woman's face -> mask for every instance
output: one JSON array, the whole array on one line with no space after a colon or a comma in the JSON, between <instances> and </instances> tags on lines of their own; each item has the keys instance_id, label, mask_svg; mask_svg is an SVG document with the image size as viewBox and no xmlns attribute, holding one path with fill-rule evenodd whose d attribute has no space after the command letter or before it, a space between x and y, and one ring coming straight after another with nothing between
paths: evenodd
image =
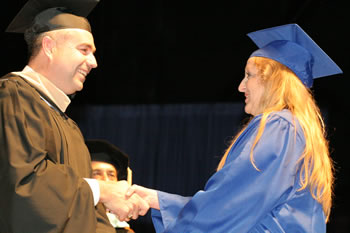
<instances>
[{"instance_id":1,"label":"woman's face","mask_svg":"<svg viewBox=\"0 0 350 233\"><path fill-rule=\"evenodd\" d=\"M260 104L261 99L265 89L262 83L262 80L257 68L253 60L253 58L249 58L246 65L245 70L245 75L238 88L240 92L244 93L245 97L245 112L254 116L258 115L262 112Z\"/></svg>"}]
</instances>

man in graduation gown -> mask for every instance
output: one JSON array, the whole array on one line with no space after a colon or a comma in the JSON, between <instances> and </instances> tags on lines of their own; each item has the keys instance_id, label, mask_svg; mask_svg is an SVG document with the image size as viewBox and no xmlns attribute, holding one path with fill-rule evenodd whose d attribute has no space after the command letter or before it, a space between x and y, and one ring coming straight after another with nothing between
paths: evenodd
<instances>
[{"instance_id":1,"label":"man in graduation gown","mask_svg":"<svg viewBox=\"0 0 350 233\"><path fill-rule=\"evenodd\" d=\"M81 90L87 74L98 65L94 56L95 47L90 26L86 18L71 14L66 8L47 6L51 3L71 4L77 6L76 1L42 1L49 4L41 6L39 1L30 0L14 20L7 31L22 32L24 23L26 41L28 45L30 58L27 66L20 72L9 73L0 79L0 215L0 233L50 233L59 232L74 233L115 232L106 215L106 207L118 215L123 220L128 220L145 214L148 208L146 203L137 196L126 200L124 193L128 186L126 181L110 183L88 178L92 176L90 156L82 135L76 123L64 113L70 102L69 95ZM30 21L28 11L39 8L40 12L35 18L31 26L25 25ZM96 4L96 0L79 2L84 4L85 15Z\"/></svg>"}]
</instances>

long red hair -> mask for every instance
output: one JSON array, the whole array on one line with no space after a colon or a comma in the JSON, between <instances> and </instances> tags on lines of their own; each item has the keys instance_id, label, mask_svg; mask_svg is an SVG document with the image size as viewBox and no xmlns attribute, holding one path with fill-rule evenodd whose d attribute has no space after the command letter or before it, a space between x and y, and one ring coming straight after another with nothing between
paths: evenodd
<instances>
[{"instance_id":1,"label":"long red hair","mask_svg":"<svg viewBox=\"0 0 350 233\"><path fill-rule=\"evenodd\" d=\"M258 69L259 74L262 80L265 90L261 100L260 105L262 112L262 117L256 138L252 146L250 159L254 167L259 170L254 163L253 150L255 146L260 139L265 127L267 118L271 113L287 109L297 118L303 130L306 144L303 154L300 155L301 170L300 181L302 186L300 190L309 188L313 197L322 205L328 222L332 204L333 188L334 177L333 176L333 164L329 154L329 146L326 137L325 126L321 114L309 89L305 87L296 75L287 67L271 59L260 57L251 57ZM217 169L220 170L225 163L227 155L232 146L240 134L244 131L246 127L244 127L235 137L220 162Z\"/></svg>"}]
</instances>

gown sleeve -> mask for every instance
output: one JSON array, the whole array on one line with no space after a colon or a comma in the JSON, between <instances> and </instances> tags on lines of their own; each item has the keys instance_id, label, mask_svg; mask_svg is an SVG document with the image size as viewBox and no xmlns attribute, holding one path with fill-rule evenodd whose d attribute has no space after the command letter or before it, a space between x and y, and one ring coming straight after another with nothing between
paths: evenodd
<instances>
[{"instance_id":1,"label":"gown sleeve","mask_svg":"<svg viewBox=\"0 0 350 233\"><path fill-rule=\"evenodd\" d=\"M58 130L58 126L53 124L53 119L45 104L41 104L39 97L35 95L29 86L15 80L0 80L0 186L0 232L47 232L96 232L96 216L92 193L88 184L80 175L89 175L87 165L89 161L84 153L85 148L81 146L80 140L71 142L75 149L68 151L59 151L65 147L65 142L62 138L65 132L68 136L75 135L77 139L81 137L74 129L63 132ZM80 166L83 167L80 171L76 170L72 159L83 154L80 158ZM60 164L60 153L70 154L71 158ZM75 154L69 153L73 151L78 152Z\"/></svg>"},{"instance_id":2,"label":"gown sleeve","mask_svg":"<svg viewBox=\"0 0 350 233\"><path fill-rule=\"evenodd\" d=\"M165 228L166 228L168 223L172 222L172 220L176 218L180 211L183 207L186 204L190 201L191 197L184 197L179 195L173 194L168 193L160 191L157 191L158 198L160 207L161 206L163 206L162 211L163 209L162 214L159 210L153 209L152 210L152 219L154 226L155 224L155 229L157 229L157 233L159 232L163 232ZM162 224L164 223L165 225Z\"/></svg>"},{"instance_id":3,"label":"gown sleeve","mask_svg":"<svg viewBox=\"0 0 350 233\"><path fill-rule=\"evenodd\" d=\"M250 160L250 151L258 129L260 118L255 117L238 139L230 151L224 167L213 175L208 181L203 191L198 191L189 201L173 201L176 197L159 193L160 212L152 218L159 222L155 225L157 233L162 232L172 233L185 232L238 232L242 233L248 232L275 208L288 199L289 194L296 191L294 184L297 177L297 162L304 149L304 137L300 131L296 131L293 123L275 113L267 122L263 135L254 150L254 162L259 170L255 169ZM164 224L159 224L160 220Z\"/></svg>"}]
</instances>

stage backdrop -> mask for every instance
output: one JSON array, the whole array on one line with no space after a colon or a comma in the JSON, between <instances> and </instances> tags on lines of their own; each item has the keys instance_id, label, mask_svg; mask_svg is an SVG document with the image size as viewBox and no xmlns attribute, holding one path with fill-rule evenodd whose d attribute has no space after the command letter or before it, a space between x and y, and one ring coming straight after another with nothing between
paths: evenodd
<instances>
[{"instance_id":1,"label":"stage backdrop","mask_svg":"<svg viewBox=\"0 0 350 233\"><path fill-rule=\"evenodd\" d=\"M203 188L207 180L215 171L217 165L229 142L247 117L244 113L244 104L238 103L214 104L182 104L160 105L107 105L103 106L93 105L84 105L71 108L68 113L78 124L86 138L94 138L107 139L129 155L130 159L130 166L133 171L133 183L161 190L184 195L192 195L197 191ZM132 222L135 231L145 233L154 232L149 214Z\"/></svg>"},{"instance_id":2,"label":"stage backdrop","mask_svg":"<svg viewBox=\"0 0 350 233\"><path fill-rule=\"evenodd\" d=\"M192 195L197 191L203 188L209 177L213 174L220 159L232 138L249 118L244 112L244 103L207 103L197 104L172 104L124 105L72 105L68 110L67 114L78 123L85 138L90 139L96 138L109 140L130 156L130 166L133 171L133 183L160 190L183 195ZM154 231L149 212L147 215L131 222L132 228L138 233L154 233ZM327 124L327 111L321 108ZM345 226L337 228L344 230ZM338 222L333 219L332 223Z\"/></svg>"}]
</instances>

